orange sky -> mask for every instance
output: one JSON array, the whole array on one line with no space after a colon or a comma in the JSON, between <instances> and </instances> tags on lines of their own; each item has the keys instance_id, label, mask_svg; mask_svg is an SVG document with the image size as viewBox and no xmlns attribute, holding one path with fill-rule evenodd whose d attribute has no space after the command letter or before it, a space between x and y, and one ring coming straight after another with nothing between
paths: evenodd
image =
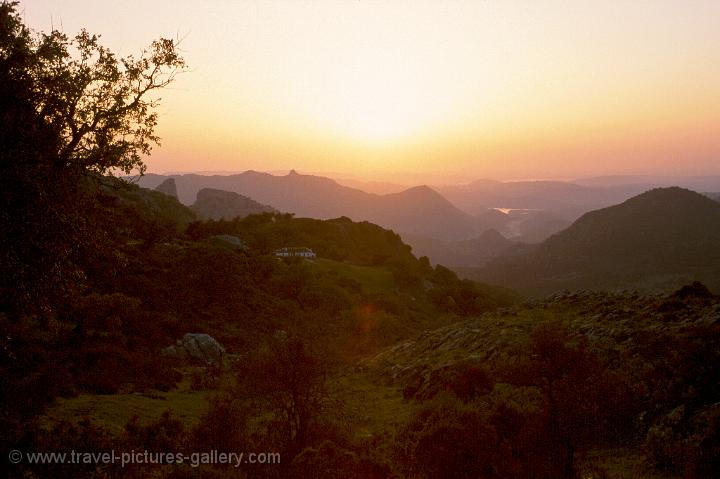
<instances>
[{"instance_id":1,"label":"orange sky","mask_svg":"<svg viewBox=\"0 0 720 479\"><path fill-rule=\"evenodd\" d=\"M378 179L436 182L481 178L540 178L619 174L720 174L720 1L650 1L443 1L289 0L125 1L121 2L26 0L20 3L28 25L46 31L53 25L71 34L84 27L103 36L104 44L120 54L134 53L158 36L183 37L182 48L191 67L163 97L159 130L163 144L147 161L150 171L223 171L296 169Z\"/></svg>"}]
</instances>

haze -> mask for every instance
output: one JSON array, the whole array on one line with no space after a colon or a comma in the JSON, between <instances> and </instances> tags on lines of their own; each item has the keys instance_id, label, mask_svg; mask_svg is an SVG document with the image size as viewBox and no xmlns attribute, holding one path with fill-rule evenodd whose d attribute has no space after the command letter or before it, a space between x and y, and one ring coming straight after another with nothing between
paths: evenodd
<instances>
[{"instance_id":1,"label":"haze","mask_svg":"<svg viewBox=\"0 0 720 479\"><path fill-rule=\"evenodd\" d=\"M147 161L149 171L224 171L296 169L367 178L434 182L492 177L501 179L574 177L610 174L697 175L720 173L720 1L514 2L286 1L128 1L118 2L33 0L20 2L27 23L40 31L58 27L71 35L83 28L102 35L104 44L121 55L137 52L157 36L179 37L190 68L163 97L158 133L164 141Z\"/></svg>"}]
</instances>

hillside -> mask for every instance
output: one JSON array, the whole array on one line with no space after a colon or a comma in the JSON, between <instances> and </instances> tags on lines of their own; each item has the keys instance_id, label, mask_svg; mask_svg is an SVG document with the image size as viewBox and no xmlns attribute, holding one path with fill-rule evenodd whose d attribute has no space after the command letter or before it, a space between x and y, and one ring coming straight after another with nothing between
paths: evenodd
<instances>
[{"instance_id":1,"label":"hillside","mask_svg":"<svg viewBox=\"0 0 720 479\"><path fill-rule=\"evenodd\" d=\"M448 389L481 411L496 411L488 420L502 434L521 443L517 450L551 443L551 427L542 441L524 442L520 432L535 410L546 411L536 391L542 391L562 406L560 421L573 428L578 448L586 451L577 460L578 477L599 478L656 478L683 477L682 471L706 470L688 477L716 477L706 473L717 467L718 388L720 331L720 298L711 294L702 284L694 283L669 294L609 293L578 292L560 294L425 332L362 361L363 368L373 380L402 389L404 398L426 405L413 427L416 432L433 410L446 418L453 409L452 401L447 399ZM603 421L621 423L601 433ZM597 427L594 435L583 436L580 429ZM445 444L453 442L440 435L430 437ZM536 424L530 426L530 434L537 434ZM697 469L686 467L695 460ZM519 477L534 477L529 472Z\"/></svg>"},{"instance_id":2,"label":"hillside","mask_svg":"<svg viewBox=\"0 0 720 479\"><path fill-rule=\"evenodd\" d=\"M208 188L204 188L198 192L196 202L190 207L200 219L232 219L236 217L242 218L252 214L269 213L277 211L269 206L261 204L249 198L236 193Z\"/></svg>"},{"instance_id":3,"label":"hillside","mask_svg":"<svg viewBox=\"0 0 720 479\"><path fill-rule=\"evenodd\" d=\"M110 177L104 177L93 180L98 182L103 196L102 202L105 208L105 214L112 216L114 220L112 226L117 229L124 229L128 235L136 237L138 229L155 231L155 234L176 235L197 219L196 214L190 209L181 203L167 191L151 190Z\"/></svg>"},{"instance_id":4,"label":"hillside","mask_svg":"<svg viewBox=\"0 0 720 479\"><path fill-rule=\"evenodd\" d=\"M538 243L569 226L572 222L555 213L540 209L509 209L501 211L497 209L489 209L476 216L476 223L481 231L485 231L493 229L512 241L526 243Z\"/></svg>"},{"instance_id":5,"label":"hillside","mask_svg":"<svg viewBox=\"0 0 720 479\"><path fill-rule=\"evenodd\" d=\"M343 185L329 178L302 174L292 171L284 177L252 171L248 171L240 174L207 176L193 174L166 176L149 174L139 179L141 185L152 188L169 178L175 180L180 201L190 205L200 189L209 188L235 192L258 202L298 216L325 219L346 216L356 221L370 221L403 234L444 241L458 241L469 240L490 229L496 229L506 237L523 242L539 242L568 225L581 214L596 207L612 204L614 198L626 199L630 194L614 194L561 182L500 182L482 180L466 185L432 188L424 185L385 194L374 194ZM517 208L509 213L498 212L495 207ZM434 261L442 262L439 255Z\"/></svg>"},{"instance_id":6,"label":"hillside","mask_svg":"<svg viewBox=\"0 0 720 479\"><path fill-rule=\"evenodd\" d=\"M364 214L369 221L391 228L396 231L417 234L435 238L458 239L463 239L471 237L477 232L471 217L458 209L446 199L434 190L426 186L417 186L398 193L377 196Z\"/></svg>"},{"instance_id":7,"label":"hillside","mask_svg":"<svg viewBox=\"0 0 720 479\"><path fill-rule=\"evenodd\" d=\"M645 289L668 288L693 279L698 279L715 288L720 282L720 204L695 192L674 187L651 190L618 205L585 214L570 227L533 248L526 248L496 260L471 276L489 282L518 288L532 294L541 294L563 289L606 289L636 287Z\"/></svg>"},{"instance_id":8,"label":"hillside","mask_svg":"<svg viewBox=\"0 0 720 479\"><path fill-rule=\"evenodd\" d=\"M470 239L483 231L474 218L460 210L431 188L424 186L412 188L398 193L379 195L344 186L329 178L300 174L294 171L282 177L253 171L248 171L240 174L223 176L207 176L190 174L172 176L175 180L181 202L191 204L200 189L211 188L234 192L284 212L292 213L299 217L328 219L346 216L355 221L368 221L398 232L427 236L447 240ZM138 181L143 186L153 188L169 177L158 175L146 175Z\"/></svg>"},{"instance_id":9,"label":"hillside","mask_svg":"<svg viewBox=\"0 0 720 479\"><path fill-rule=\"evenodd\" d=\"M503 254L514 243L507 239L495 229L490 229L485 231L477 237L469 240L459 241L442 241L420 236L403 235L403 240L412 246L414 254L418 256L427 256L433 263L440 264L450 267L479 267L484 265L490 260Z\"/></svg>"},{"instance_id":10,"label":"hillside","mask_svg":"<svg viewBox=\"0 0 720 479\"><path fill-rule=\"evenodd\" d=\"M186 221L189 210L170 196L110 181L102 199L112 241L86 272L88 285L50 316L63 319L65 327L49 339L44 329L4 321L13 355L28 364L6 374L8 397L34 398L32 402L12 401L38 421L26 430L36 448L64 449L152 448L161 437L165 446L178 449L199 447L278 448L290 461L288 477L319 477L328 457L359 458L339 463L342 478L362 465L378 472L357 477L418 477L416 469L452 471L447 474L422 473L420 477L457 477L467 470L496 470L507 478L529 477L540 466L544 479L555 478L568 463L585 477L666 477L650 467L692 468L710 454L717 411L718 299L699 283L669 295L574 293L521 305L509 291L458 279L450 270L416 257L396 233L367 222L295 218L290 214L267 213L228 220ZM292 440L276 434L282 394L269 403L268 394L294 393L289 376L299 377L333 407L312 409L313 434L294 448ZM225 367L183 362L160 353L190 331L209 334L225 348ZM676 218L671 205L686 200L705 219L714 210L684 190L671 190L670 200L652 191L650 207L632 206L651 217L652 207L664 209L666 218ZM319 255L314 260L276 258L273 249L288 245L312 247ZM221 234L240 238L249 248L229 248L212 239ZM487 246L505 247L507 241L495 231L480 236ZM548 408L548 383L561 408ZM607 220L590 217L593 228L607 229ZM319 468L303 461L319 456ZM51 466L42 477L59 477ZM457 449L462 462L445 451ZM149 227L165 217L167 226ZM619 215L632 225L636 217ZM341 431L331 426L342 420Z\"/></svg>"}]
</instances>

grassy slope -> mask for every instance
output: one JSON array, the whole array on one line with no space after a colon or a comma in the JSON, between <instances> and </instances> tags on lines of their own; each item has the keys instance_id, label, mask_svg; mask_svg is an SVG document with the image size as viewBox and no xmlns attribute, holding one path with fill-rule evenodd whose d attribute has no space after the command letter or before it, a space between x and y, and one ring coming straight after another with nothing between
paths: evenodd
<instances>
[{"instance_id":1,"label":"grassy slope","mask_svg":"<svg viewBox=\"0 0 720 479\"><path fill-rule=\"evenodd\" d=\"M315 264L321 271L334 273L340 276L354 280L358 282L366 292L373 292L388 291L392 290L394 283L393 276L391 272L383 268L366 266L360 266L344 263L322 258L318 258L309 262Z\"/></svg>"},{"instance_id":2,"label":"grassy slope","mask_svg":"<svg viewBox=\"0 0 720 479\"><path fill-rule=\"evenodd\" d=\"M138 416L141 422L150 422L159 418L165 410L170 410L188 425L194 425L206 410L211 391L191 391L187 373L185 379L174 389L168 392L152 391L145 394L124 394L106 395L84 394L71 398L58 398L46 412L40 423L47 425L70 418L78 420L87 417L114 434L121 432L125 424L134 416ZM348 413L358 425L358 433L362 435L362 430L370 430L377 434L385 424L392 424L394 419L405 417L410 413L402 403L402 396L396 387L388 387L375 384L358 376L341 374L331 380L339 392L339 398L348 405ZM353 280L360 284L364 292L371 293L392 291L394 284L392 273L383 267L359 266L321 258L307 261L311 267L317 267L320 271ZM368 416L365 408L368 403L379 406L371 408Z\"/></svg>"},{"instance_id":3,"label":"grassy slope","mask_svg":"<svg viewBox=\"0 0 720 479\"><path fill-rule=\"evenodd\" d=\"M390 368L398 365L405 367L414 364L440 364L480 355L490 362L506 362L516 348L527 340L531 331L540 323L559 321L573 328L594 336L598 347L611 338L638 330L652 331L655 327L668 328L667 323L659 324L644 315L662 298L653 296L643 301L630 296L616 295L605 305L599 295L594 304L587 305L588 299L580 296L542 302L486 314L482 317L424 333L363 362L362 368L342 370L329 378L329 387L341 406L340 412L354 435L360 439L382 436L392 436L397 428L408 420L422 404L403 399L401 380L393 380L388 373ZM147 395L82 395L76 398L59 400L47 412L44 421L48 423L61 418L89 416L114 434L120 432L124 424L136 414L143 423L155 420L168 408L189 425L195 424L205 410L211 391L191 391L186 379L177 389L166 393L153 392ZM648 469L639 446L632 445L622 448L594 449L578 462L586 478L628 479L638 477L665 479L670 477ZM332 269L359 281L363 278L369 288L382 283L385 273L374 268L356 267L326 260L315 262L319 267ZM629 305L623 310L618 307L618 303Z\"/></svg>"},{"instance_id":4,"label":"grassy slope","mask_svg":"<svg viewBox=\"0 0 720 479\"><path fill-rule=\"evenodd\" d=\"M70 419L78 421L84 418L89 418L112 434L121 434L126 423L136 415L142 424L158 420L163 413L168 410L188 426L194 426L207 409L210 391L191 391L189 378L187 376L176 388L168 392L154 391L143 393L104 395L84 394L71 398L58 398L41 419L41 425L48 426L60 421Z\"/></svg>"}]
</instances>

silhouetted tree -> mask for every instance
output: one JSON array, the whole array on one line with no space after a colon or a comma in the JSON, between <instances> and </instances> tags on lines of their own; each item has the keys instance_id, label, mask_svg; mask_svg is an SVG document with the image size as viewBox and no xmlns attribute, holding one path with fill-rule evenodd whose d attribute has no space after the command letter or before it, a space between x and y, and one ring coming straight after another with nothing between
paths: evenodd
<instances>
[{"instance_id":1,"label":"silhouetted tree","mask_svg":"<svg viewBox=\"0 0 720 479\"><path fill-rule=\"evenodd\" d=\"M277 445L285 449L283 456L288 462L309 444L313 427L317 425L319 417L327 405L329 398L325 385L325 366L319 358L310 352L306 343L296 338L287 338L280 334L270 344L266 350L258 354L257 358L249 361L240 369L239 380L245 390L250 392L263 410L272 413L271 430Z\"/></svg>"},{"instance_id":2,"label":"silhouetted tree","mask_svg":"<svg viewBox=\"0 0 720 479\"><path fill-rule=\"evenodd\" d=\"M48 34L36 34L24 25L17 11L17 2L1 2L0 7L0 182L3 194L0 198L0 228L3 251L0 257L0 288L11 304L21 303L26 309L41 300L46 306L52 293L83 279L78 262L94 248L82 248L103 232L92 217L97 183L93 176L116 172L145 171L141 156L148 154L159 138L155 135L157 98L154 92L167 86L186 65L177 50L177 42L167 39L157 40L138 57L119 58L99 44L99 37L83 31L71 39L56 29Z\"/></svg>"},{"instance_id":3,"label":"silhouetted tree","mask_svg":"<svg viewBox=\"0 0 720 479\"><path fill-rule=\"evenodd\" d=\"M589 348L583 335L578 337L559 327L542 326L532 335L529 356L512 370L509 381L522 386L533 386L539 389L545 399L542 411L535 419L535 434L544 435L548 449L559 448L559 450L548 450L546 455L555 465L549 464L549 471L567 478L575 477L575 456L579 448L597 439L596 435L606 430L611 419L622 420L621 417L612 418L614 410L612 403L621 396L623 386L601 363L598 358Z\"/></svg>"},{"instance_id":4,"label":"silhouetted tree","mask_svg":"<svg viewBox=\"0 0 720 479\"><path fill-rule=\"evenodd\" d=\"M399 433L396 440L398 459L408 477L433 478L437 477L450 478L514 478L516 469L508 445L500 436L483 412L461 403L450 396L439 397L428 403L419 411Z\"/></svg>"}]
</instances>

